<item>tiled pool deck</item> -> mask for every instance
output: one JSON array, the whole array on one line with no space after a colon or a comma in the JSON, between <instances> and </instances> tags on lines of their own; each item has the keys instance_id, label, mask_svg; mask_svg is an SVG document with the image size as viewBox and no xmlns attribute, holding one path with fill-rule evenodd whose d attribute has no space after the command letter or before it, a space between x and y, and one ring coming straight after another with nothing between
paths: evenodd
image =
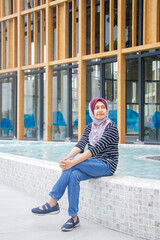
<instances>
[{"instance_id":1,"label":"tiled pool deck","mask_svg":"<svg viewBox=\"0 0 160 240\"><path fill-rule=\"evenodd\" d=\"M111 177L93 179L81 183L81 190L79 215L95 223L98 223L113 230L149 240L160 240L160 180L151 180L120 175L115 175ZM40 197L45 202L48 194L48 193L59 176L61 171L57 163L49 162L1 153L0 160L0 180L9 185L15 186L36 197ZM67 195L66 193L60 202L62 208L67 209Z\"/></svg>"}]
</instances>

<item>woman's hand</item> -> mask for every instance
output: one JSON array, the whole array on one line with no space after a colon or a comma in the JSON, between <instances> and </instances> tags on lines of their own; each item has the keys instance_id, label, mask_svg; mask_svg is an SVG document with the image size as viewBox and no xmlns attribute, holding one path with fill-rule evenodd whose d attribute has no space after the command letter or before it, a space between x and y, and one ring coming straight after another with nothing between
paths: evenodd
<instances>
[{"instance_id":1,"label":"woman's hand","mask_svg":"<svg viewBox=\"0 0 160 240\"><path fill-rule=\"evenodd\" d=\"M59 166L60 166L62 170L66 170L71 168L75 165L74 164L73 160L69 160L65 158L63 159L61 159L60 162Z\"/></svg>"}]
</instances>

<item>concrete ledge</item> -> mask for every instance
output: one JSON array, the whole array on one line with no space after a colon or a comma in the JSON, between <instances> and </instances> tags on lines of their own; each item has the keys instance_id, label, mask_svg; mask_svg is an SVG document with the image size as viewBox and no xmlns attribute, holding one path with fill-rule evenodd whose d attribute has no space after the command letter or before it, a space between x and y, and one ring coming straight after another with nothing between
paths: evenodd
<instances>
[{"instance_id":1,"label":"concrete ledge","mask_svg":"<svg viewBox=\"0 0 160 240\"><path fill-rule=\"evenodd\" d=\"M81 190L79 210L79 215L84 217L93 222L101 224L111 229L135 236L150 240L160 240L160 181L132 177L120 175L115 175L111 177L93 179L81 183ZM38 197L45 201L52 187L60 175L61 171L57 163L50 162L2 153L0 153L0 180L7 184L12 185L28 193ZM60 204L62 208L67 209L68 203L66 192L61 200Z\"/></svg>"}]
</instances>

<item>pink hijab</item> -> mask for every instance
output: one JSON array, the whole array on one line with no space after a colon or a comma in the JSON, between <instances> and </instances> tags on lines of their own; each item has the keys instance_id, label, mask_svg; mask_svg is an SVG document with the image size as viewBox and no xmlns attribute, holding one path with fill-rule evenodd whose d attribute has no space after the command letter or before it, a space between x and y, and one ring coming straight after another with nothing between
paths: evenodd
<instances>
[{"instance_id":1,"label":"pink hijab","mask_svg":"<svg viewBox=\"0 0 160 240\"><path fill-rule=\"evenodd\" d=\"M94 146L100 138L101 138L106 127L111 121L108 117L108 111L109 113L108 105L107 101L105 99L98 97L100 98L95 98L90 101L89 106L89 112L91 119L92 117L93 123L92 121L91 131L89 135L89 143ZM107 111L107 113L104 119L99 120L95 118L94 113L94 109L97 102L97 101L101 101L106 107Z\"/></svg>"}]
</instances>

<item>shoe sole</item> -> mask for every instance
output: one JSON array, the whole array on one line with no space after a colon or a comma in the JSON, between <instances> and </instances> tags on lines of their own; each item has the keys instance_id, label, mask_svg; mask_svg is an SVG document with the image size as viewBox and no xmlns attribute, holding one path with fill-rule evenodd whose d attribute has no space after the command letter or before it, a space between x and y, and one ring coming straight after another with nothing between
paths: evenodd
<instances>
[{"instance_id":1,"label":"shoe sole","mask_svg":"<svg viewBox=\"0 0 160 240\"><path fill-rule=\"evenodd\" d=\"M75 228L80 226L80 223L78 223L78 224L74 226L74 227L69 229L61 228L62 231L71 231Z\"/></svg>"},{"instance_id":2,"label":"shoe sole","mask_svg":"<svg viewBox=\"0 0 160 240\"><path fill-rule=\"evenodd\" d=\"M39 214L41 213L36 213L32 212L33 214L38 216L51 215L55 215L59 213L61 211L60 210L56 211L47 213Z\"/></svg>"}]
</instances>

